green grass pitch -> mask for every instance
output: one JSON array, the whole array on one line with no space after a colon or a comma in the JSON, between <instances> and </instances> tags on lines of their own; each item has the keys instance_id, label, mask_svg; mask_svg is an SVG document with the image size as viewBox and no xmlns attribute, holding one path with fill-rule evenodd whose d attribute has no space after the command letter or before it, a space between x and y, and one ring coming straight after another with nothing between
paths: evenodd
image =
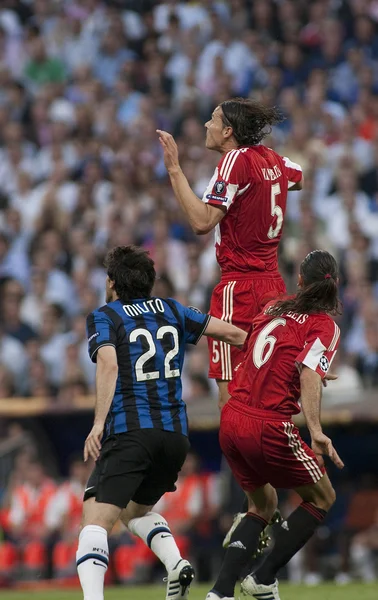
<instances>
[{"instance_id":1,"label":"green grass pitch","mask_svg":"<svg viewBox=\"0 0 378 600\"><path fill-rule=\"evenodd\" d=\"M354 584L343 586L337 586L333 583L314 587L295 586L284 584L280 585L281 600L326 600L356 600L360 598L364 600L378 600L378 584ZM165 600L165 586L148 586L146 587L130 587L105 589L105 600ZM42 592L32 591L20 592L0 590L0 600L30 600L31 593L39 600L82 600L82 594L77 591L67 591L51 590ZM189 600L205 600L209 586L193 586L189 596Z\"/></svg>"}]
</instances>

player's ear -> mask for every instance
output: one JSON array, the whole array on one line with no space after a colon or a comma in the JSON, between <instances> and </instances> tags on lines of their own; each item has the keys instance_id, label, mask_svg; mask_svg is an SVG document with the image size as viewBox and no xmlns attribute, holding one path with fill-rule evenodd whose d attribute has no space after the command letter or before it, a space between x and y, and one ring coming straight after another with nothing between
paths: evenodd
<instances>
[{"instance_id":1,"label":"player's ear","mask_svg":"<svg viewBox=\"0 0 378 600\"><path fill-rule=\"evenodd\" d=\"M300 274L298 274L298 278L297 287L299 288L303 288L304 284L302 275Z\"/></svg>"},{"instance_id":2,"label":"player's ear","mask_svg":"<svg viewBox=\"0 0 378 600\"><path fill-rule=\"evenodd\" d=\"M233 130L231 126L225 126L223 129L222 134L223 132L223 136L225 139L229 139L233 134Z\"/></svg>"}]
</instances>

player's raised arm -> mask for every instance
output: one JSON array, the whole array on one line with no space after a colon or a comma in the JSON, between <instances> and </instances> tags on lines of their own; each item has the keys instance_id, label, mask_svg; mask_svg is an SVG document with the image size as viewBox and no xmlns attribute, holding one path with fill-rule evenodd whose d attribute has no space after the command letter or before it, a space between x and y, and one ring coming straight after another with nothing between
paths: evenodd
<instances>
[{"instance_id":1,"label":"player's raised arm","mask_svg":"<svg viewBox=\"0 0 378 600\"><path fill-rule=\"evenodd\" d=\"M247 333L241 329L231 324L217 318L211 317L207 326L206 330L204 331L204 335L209 336L215 339L222 341L231 345L236 346L241 349L243 346L247 336Z\"/></svg>"},{"instance_id":2,"label":"player's raised arm","mask_svg":"<svg viewBox=\"0 0 378 600\"><path fill-rule=\"evenodd\" d=\"M190 225L195 233L199 235L208 233L218 224L223 217L225 213L222 207L214 206L202 202L192 190L185 175L181 169L179 162L178 151L177 145L172 135L167 132L158 129L159 140L163 148L164 154L164 162L167 169L175 196L180 205L187 217Z\"/></svg>"}]
</instances>

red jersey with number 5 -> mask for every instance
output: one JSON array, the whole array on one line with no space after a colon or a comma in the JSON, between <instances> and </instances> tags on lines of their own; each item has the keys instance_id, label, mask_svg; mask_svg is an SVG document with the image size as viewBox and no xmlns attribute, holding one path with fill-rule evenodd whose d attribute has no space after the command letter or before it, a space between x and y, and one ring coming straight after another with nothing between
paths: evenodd
<instances>
[{"instance_id":1,"label":"red jersey with number 5","mask_svg":"<svg viewBox=\"0 0 378 600\"><path fill-rule=\"evenodd\" d=\"M266 310L254 320L254 326L246 340L244 361L236 368L233 381L229 384L229 391L233 399L255 409L280 412L284 418L300 412L300 375L303 365L313 369L324 379L336 353L339 342L340 332L339 328L330 316L324 313L307 315L289 312L280 317L271 317Z\"/></svg>"},{"instance_id":2,"label":"red jersey with number 5","mask_svg":"<svg viewBox=\"0 0 378 600\"><path fill-rule=\"evenodd\" d=\"M270 272L278 272L277 251L282 232L283 220L285 214L288 189L302 180L302 170L300 166L262 145L255 145L232 150L223 155L203 196L203 201L212 205L223 207L227 212L216 229L216 250L218 262L223 272L247 272L251 270Z\"/></svg>"}]
</instances>

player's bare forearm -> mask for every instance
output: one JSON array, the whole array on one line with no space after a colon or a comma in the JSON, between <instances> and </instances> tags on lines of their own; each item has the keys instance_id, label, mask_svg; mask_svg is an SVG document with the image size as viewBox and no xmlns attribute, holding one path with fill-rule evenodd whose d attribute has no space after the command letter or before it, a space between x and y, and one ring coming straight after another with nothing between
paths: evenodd
<instances>
[{"instance_id":1,"label":"player's bare forearm","mask_svg":"<svg viewBox=\"0 0 378 600\"><path fill-rule=\"evenodd\" d=\"M247 333L241 329L233 325L215 317L211 317L205 332L205 335L224 342L242 349L244 345L245 340L247 336Z\"/></svg>"},{"instance_id":2,"label":"player's bare forearm","mask_svg":"<svg viewBox=\"0 0 378 600\"><path fill-rule=\"evenodd\" d=\"M192 190L183 172L180 167L176 167L168 171L175 196L188 219L190 226L197 235L205 234L211 231L220 221L223 216L223 210L204 203Z\"/></svg>"},{"instance_id":3,"label":"player's bare forearm","mask_svg":"<svg viewBox=\"0 0 378 600\"><path fill-rule=\"evenodd\" d=\"M321 377L313 370L305 366L303 366L302 372L300 377L301 391L301 401L302 411L306 421L307 426L312 438L322 432L320 418L322 387Z\"/></svg>"},{"instance_id":4,"label":"player's bare forearm","mask_svg":"<svg viewBox=\"0 0 378 600\"><path fill-rule=\"evenodd\" d=\"M114 395L115 391L118 374L118 367L114 348L110 347L104 347L98 351L96 375L96 393L95 414L94 423L97 425L104 426Z\"/></svg>"}]
</instances>

